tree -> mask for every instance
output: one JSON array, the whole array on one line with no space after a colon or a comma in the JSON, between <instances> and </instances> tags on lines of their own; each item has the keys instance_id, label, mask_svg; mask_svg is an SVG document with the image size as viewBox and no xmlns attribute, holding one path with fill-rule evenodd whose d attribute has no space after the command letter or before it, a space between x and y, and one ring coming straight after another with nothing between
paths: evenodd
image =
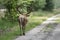
<instances>
[{"instance_id":1,"label":"tree","mask_svg":"<svg viewBox=\"0 0 60 40\"><path fill-rule=\"evenodd\" d=\"M5 3L3 0L2 4L6 7L7 11L5 15L5 18L11 21L15 19L17 14L16 8L17 4L17 0L5 0ZM4 3L3 4L3 2L4 2Z\"/></svg>"},{"instance_id":2,"label":"tree","mask_svg":"<svg viewBox=\"0 0 60 40\"><path fill-rule=\"evenodd\" d=\"M45 4L45 0L28 0L30 1L25 0L25 2L23 2L23 7L22 8L26 7L26 10L28 14L34 11L36 11L43 8ZM17 9L19 7L18 5ZM21 8L21 3L20 6ZM20 12L21 14L21 11Z\"/></svg>"},{"instance_id":3,"label":"tree","mask_svg":"<svg viewBox=\"0 0 60 40\"><path fill-rule=\"evenodd\" d=\"M44 10L51 11L53 11L54 7L54 5L53 0L46 0L46 6L45 4Z\"/></svg>"},{"instance_id":4,"label":"tree","mask_svg":"<svg viewBox=\"0 0 60 40\"><path fill-rule=\"evenodd\" d=\"M7 10L8 13L5 14L6 17L6 19L9 19L9 20L15 20L18 16L17 14L22 13L22 12L26 12L26 13L30 14L31 12L36 11L44 7L45 4L45 0L4 0L4 1L2 1L2 4L4 4ZM18 13L18 12L20 12ZM4 3L3 3L4 2Z\"/></svg>"},{"instance_id":5,"label":"tree","mask_svg":"<svg viewBox=\"0 0 60 40\"><path fill-rule=\"evenodd\" d=\"M5 14L5 19L12 20L14 20L16 17L17 13L16 8L17 4L17 0L0 0L0 3L5 6L5 7L7 10L7 12Z\"/></svg>"}]
</instances>

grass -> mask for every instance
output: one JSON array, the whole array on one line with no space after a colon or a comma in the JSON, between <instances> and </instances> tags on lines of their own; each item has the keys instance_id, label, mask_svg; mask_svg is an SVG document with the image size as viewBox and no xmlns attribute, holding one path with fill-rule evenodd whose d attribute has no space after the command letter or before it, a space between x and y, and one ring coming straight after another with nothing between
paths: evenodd
<instances>
[{"instance_id":1,"label":"grass","mask_svg":"<svg viewBox=\"0 0 60 40\"><path fill-rule=\"evenodd\" d=\"M3 33L0 37L0 40L12 40L16 37L19 36L20 31L19 28L18 22L11 22L4 20L0 20L0 30L1 28L4 32L5 31L4 34ZM29 20L26 26L26 32L30 30L39 25L48 18L54 15L55 15L57 14L53 12L49 12L37 11L39 12L35 12L31 13L31 15L32 16L28 17L28 21ZM9 29L10 30L6 31L5 30Z\"/></svg>"},{"instance_id":2,"label":"grass","mask_svg":"<svg viewBox=\"0 0 60 40\"><path fill-rule=\"evenodd\" d=\"M58 19L53 21L56 21L54 23L50 23L44 28L43 29L44 32L48 32L49 31L55 27L59 24L60 24L60 16L56 17Z\"/></svg>"},{"instance_id":3,"label":"grass","mask_svg":"<svg viewBox=\"0 0 60 40\"><path fill-rule=\"evenodd\" d=\"M48 23L50 24L46 25L45 29L44 27L43 30L44 32L48 32L54 28L57 24L58 23Z\"/></svg>"},{"instance_id":4,"label":"grass","mask_svg":"<svg viewBox=\"0 0 60 40\"><path fill-rule=\"evenodd\" d=\"M6 30L7 28L11 28L10 32L7 32L5 34L0 36L0 40L12 40L12 38L14 38L19 35L20 31L19 31L19 26L18 23L11 23L6 21L1 21L0 25L1 29ZM28 31L35 27L35 26L40 25L44 20L46 20L46 19L42 19L43 18L39 19L39 17L29 17L28 19L29 19L29 21L28 24L26 25L26 33ZM6 23L7 22L7 23ZM15 24L15 25L14 24ZM17 24L17 25L16 24ZM14 25L14 26L13 25ZM4 28L5 27L5 28Z\"/></svg>"},{"instance_id":5,"label":"grass","mask_svg":"<svg viewBox=\"0 0 60 40\"><path fill-rule=\"evenodd\" d=\"M55 19L56 23L60 23L60 16L59 16L55 18L59 18L57 19L56 21Z\"/></svg>"},{"instance_id":6,"label":"grass","mask_svg":"<svg viewBox=\"0 0 60 40\"><path fill-rule=\"evenodd\" d=\"M43 18L45 19L38 17L31 17L30 16L29 21L26 27L27 28L26 31L30 30L38 25L39 25L48 18Z\"/></svg>"}]
</instances>

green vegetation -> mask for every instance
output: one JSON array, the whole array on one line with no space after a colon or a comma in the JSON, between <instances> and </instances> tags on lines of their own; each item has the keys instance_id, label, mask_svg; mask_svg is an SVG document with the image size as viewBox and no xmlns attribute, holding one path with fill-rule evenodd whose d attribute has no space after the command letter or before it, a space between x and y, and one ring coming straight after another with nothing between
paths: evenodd
<instances>
[{"instance_id":1,"label":"green vegetation","mask_svg":"<svg viewBox=\"0 0 60 40\"><path fill-rule=\"evenodd\" d=\"M50 23L47 25L46 26L46 27L42 29L44 32L48 32L58 25L60 22L60 16L56 17L57 20L53 20L56 21L54 23Z\"/></svg>"},{"instance_id":2,"label":"green vegetation","mask_svg":"<svg viewBox=\"0 0 60 40\"><path fill-rule=\"evenodd\" d=\"M53 6L54 6L52 0L49 0L48 2L47 0L0 0L0 3L6 7L7 10L5 14L5 17L4 18L0 19L0 40L13 40L15 37L19 36L20 33L19 25L17 19L20 13L27 13L27 14L30 14L30 17L28 17L28 19L29 20L26 26L26 32L41 24L44 21L48 18L54 15L59 14L60 12L58 9L57 10L54 10L52 12L48 12L48 11L42 11L41 9L43 9L44 7L48 7L46 9L51 9L49 11L51 11L53 9ZM1 15L0 18L1 18ZM47 2L46 1L47 1Z\"/></svg>"},{"instance_id":3,"label":"green vegetation","mask_svg":"<svg viewBox=\"0 0 60 40\"><path fill-rule=\"evenodd\" d=\"M2 28L3 31L3 34L0 36L0 40L12 40L12 38L14 38L14 37L19 36L20 33L19 26L17 25L16 24L18 24L18 23L10 23L8 22L6 23L6 21L1 24L3 24L3 26L2 25L0 25L1 28ZM40 19L37 21L37 18L35 18L33 17L32 19L30 18L30 19L26 27L26 31L30 30L41 23L43 21L43 19ZM8 31L4 33L5 30L7 29L7 26L10 29L9 32ZM4 27L6 27L5 29ZM45 19L44 19L45 20ZM33 20L33 21L32 20ZM4 24L3 23L4 23ZM15 24L15 25L14 24ZM14 26L13 25L14 25ZM13 27L12 26L13 26ZM4 29L4 30L3 29Z\"/></svg>"},{"instance_id":4,"label":"green vegetation","mask_svg":"<svg viewBox=\"0 0 60 40\"><path fill-rule=\"evenodd\" d=\"M55 5L56 10L58 8L60 8L60 0L53 0Z\"/></svg>"},{"instance_id":5,"label":"green vegetation","mask_svg":"<svg viewBox=\"0 0 60 40\"><path fill-rule=\"evenodd\" d=\"M50 24L46 25L46 27L42 29L44 32L48 32L53 28L53 24Z\"/></svg>"},{"instance_id":6,"label":"green vegetation","mask_svg":"<svg viewBox=\"0 0 60 40\"><path fill-rule=\"evenodd\" d=\"M56 23L58 23L59 25L60 21L60 16L56 17L57 19L56 21L55 19Z\"/></svg>"},{"instance_id":7,"label":"green vegetation","mask_svg":"<svg viewBox=\"0 0 60 40\"><path fill-rule=\"evenodd\" d=\"M2 5L4 5L6 8L7 9L7 13L5 15L6 18L4 18L9 20L12 21L12 20L16 20L18 16L19 13L23 13L24 12L24 13L30 14L31 12L36 11L39 9L43 8L45 4L45 0L2 0L2 1L0 1ZM19 13L18 13L19 12Z\"/></svg>"},{"instance_id":8,"label":"green vegetation","mask_svg":"<svg viewBox=\"0 0 60 40\"><path fill-rule=\"evenodd\" d=\"M19 25L18 25L18 22L16 21L15 22L10 22L6 20L0 20L0 29L3 30L2 35L0 37L1 40L13 40L16 37L19 36L20 33ZM26 26L26 32L41 24L44 21L48 18L54 15L56 15L54 12L43 12L43 11L37 11L37 12L33 12L30 14L30 17L28 17L28 19L29 20ZM6 31L8 29L8 31ZM38 13L38 14L37 13ZM44 13L44 14L43 14ZM36 14L37 14L37 15ZM46 16L47 15L47 16Z\"/></svg>"},{"instance_id":9,"label":"green vegetation","mask_svg":"<svg viewBox=\"0 0 60 40\"><path fill-rule=\"evenodd\" d=\"M53 11L54 7L54 3L53 0L46 0L46 4L44 8L44 10L51 11Z\"/></svg>"}]
</instances>

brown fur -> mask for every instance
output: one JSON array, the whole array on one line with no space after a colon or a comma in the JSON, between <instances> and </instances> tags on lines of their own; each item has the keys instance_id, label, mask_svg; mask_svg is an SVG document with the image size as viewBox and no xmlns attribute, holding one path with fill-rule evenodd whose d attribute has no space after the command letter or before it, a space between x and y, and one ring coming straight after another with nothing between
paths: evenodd
<instances>
[{"instance_id":1,"label":"brown fur","mask_svg":"<svg viewBox=\"0 0 60 40\"><path fill-rule=\"evenodd\" d=\"M23 32L19 35L23 35L21 34L25 35L25 29L28 19L27 21L27 16L29 16L25 14L21 14L20 16L19 14L18 22L19 20L20 32Z\"/></svg>"}]
</instances>

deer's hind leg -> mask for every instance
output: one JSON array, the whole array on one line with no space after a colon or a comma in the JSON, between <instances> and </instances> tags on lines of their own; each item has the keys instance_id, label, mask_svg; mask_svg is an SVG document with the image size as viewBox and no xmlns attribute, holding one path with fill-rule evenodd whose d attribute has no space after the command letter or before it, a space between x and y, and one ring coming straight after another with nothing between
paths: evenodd
<instances>
[{"instance_id":1,"label":"deer's hind leg","mask_svg":"<svg viewBox=\"0 0 60 40\"><path fill-rule=\"evenodd\" d=\"M23 35L25 35L25 26L23 26L22 29Z\"/></svg>"},{"instance_id":2,"label":"deer's hind leg","mask_svg":"<svg viewBox=\"0 0 60 40\"><path fill-rule=\"evenodd\" d=\"M19 20L19 25L20 31L20 35L22 35L22 25L21 25Z\"/></svg>"},{"instance_id":3,"label":"deer's hind leg","mask_svg":"<svg viewBox=\"0 0 60 40\"><path fill-rule=\"evenodd\" d=\"M22 25L20 25L20 35L24 35L22 34L23 32Z\"/></svg>"}]
</instances>

